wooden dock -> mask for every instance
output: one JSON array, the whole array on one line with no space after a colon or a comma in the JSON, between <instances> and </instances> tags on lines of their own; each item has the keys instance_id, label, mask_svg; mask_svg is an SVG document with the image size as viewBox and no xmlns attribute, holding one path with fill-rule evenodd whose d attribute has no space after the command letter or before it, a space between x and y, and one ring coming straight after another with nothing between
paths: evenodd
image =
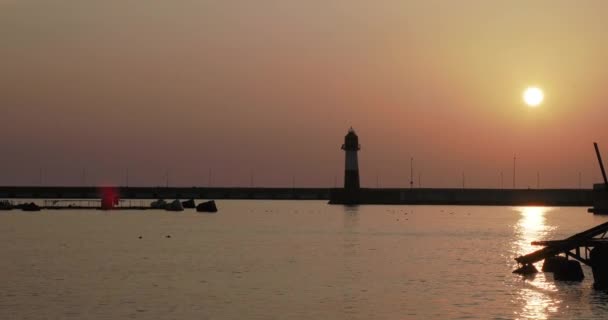
<instances>
[{"instance_id":1,"label":"wooden dock","mask_svg":"<svg viewBox=\"0 0 608 320\"><path fill-rule=\"evenodd\" d=\"M596 247L608 244L608 239L606 235L608 231L608 222L606 222L562 240L540 241L536 241L532 242L533 245L544 246L544 248L523 256L515 258L518 263L524 265L529 265L560 254L573 258L587 265L591 266L589 255L592 249Z\"/></svg>"}]
</instances>

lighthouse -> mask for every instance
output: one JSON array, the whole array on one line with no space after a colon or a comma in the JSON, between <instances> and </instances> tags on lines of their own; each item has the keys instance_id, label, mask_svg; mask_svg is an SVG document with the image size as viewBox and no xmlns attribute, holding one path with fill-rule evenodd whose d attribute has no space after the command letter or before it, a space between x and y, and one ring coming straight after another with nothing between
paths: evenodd
<instances>
[{"instance_id":1,"label":"lighthouse","mask_svg":"<svg viewBox=\"0 0 608 320\"><path fill-rule=\"evenodd\" d=\"M358 190L360 187L359 177L358 160L358 156L357 154L360 149L360 146L358 141L358 137L352 127L351 127L345 137L345 141L341 149L345 151L345 168L344 185L344 189L349 190Z\"/></svg>"}]
</instances>

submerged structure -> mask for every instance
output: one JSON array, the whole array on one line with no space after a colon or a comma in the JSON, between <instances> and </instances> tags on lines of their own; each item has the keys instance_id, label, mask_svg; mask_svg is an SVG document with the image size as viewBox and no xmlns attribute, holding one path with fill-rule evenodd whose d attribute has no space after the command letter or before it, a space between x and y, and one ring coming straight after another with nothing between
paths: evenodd
<instances>
[{"instance_id":1,"label":"submerged structure","mask_svg":"<svg viewBox=\"0 0 608 320\"><path fill-rule=\"evenodd\" d=\"M582 262L592 268L594 280L594 287L597 289L608 289L608 238L605 237L608 232L608 223L604 223L600 225L584 231L562 240L538 241L531 242L534 245L545 247L529 254L515 258L515 259L521 267L512 272L522 274L532 274L538 272L533 264L540 261L544 260L543 272L553 272L555 280L576 281L581 281L584 277L581 267Z\"/></svg>"}]
</instances>

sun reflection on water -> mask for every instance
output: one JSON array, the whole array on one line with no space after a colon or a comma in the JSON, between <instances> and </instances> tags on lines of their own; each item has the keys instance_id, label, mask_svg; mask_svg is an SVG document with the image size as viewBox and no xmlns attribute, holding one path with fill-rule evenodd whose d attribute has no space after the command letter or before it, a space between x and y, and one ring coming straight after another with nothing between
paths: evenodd
<instances>
[{"instance_id":1,"label":"sun reflection on water","mask_svg":"<svg viewBox=\"0 0 608 320\"><path fill-rule=\"evenodd\" d=\"M545 214L551 210L551 208L543 207L519 207L514 209L520 213L521 217L516 226L515 232L518 237L517 250L522 254L530 253L530 252L538 249L540 248L531 245L532 241L543 239L551 229L550 227L546 225L546 221Z\"/></svg>"},{"instance_id":2,"label":"sun reflection on water","mask_svg":"<svg viewBox=\"0 0 608 320\"><path fill-rule=\"evenodd\" d=\"M539 273L536 277L526 280L518 292L517 297L518 303L522 304L522 309L518 314L518 318L529 319L546 319L552 314L558 312L561 301L555 298L554 292L558 290L552 280L547 280L545 274ZM514 231L517 241L514 242L514 252L518 255L528 254L541 248L530 244L533 241L546 239L551 231L556 228L546 224L546 214L552 210L552 208L544 207L519 207L514 209L521 214L519 221L514 227ZM539 271L542 267L542 262L535 264Z\"/></svg>"}]
</instances>

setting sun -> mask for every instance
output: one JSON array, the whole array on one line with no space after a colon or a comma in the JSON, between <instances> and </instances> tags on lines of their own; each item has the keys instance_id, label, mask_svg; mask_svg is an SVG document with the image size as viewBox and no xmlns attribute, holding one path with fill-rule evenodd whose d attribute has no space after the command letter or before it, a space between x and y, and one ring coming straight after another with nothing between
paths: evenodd
<instances>
[{"instance_id":1,"label":"setting sun","mask_svg":"<svg viewBox=\"0 0 608 320\"><path fill-rule=\"evenodd\" d=\"M524 91L523 98L525 103L530 107L535 107L539 106L542 102L544 98L544 95L542 90L537 87L529 87Z\"/></svg>"}]
</instances>

